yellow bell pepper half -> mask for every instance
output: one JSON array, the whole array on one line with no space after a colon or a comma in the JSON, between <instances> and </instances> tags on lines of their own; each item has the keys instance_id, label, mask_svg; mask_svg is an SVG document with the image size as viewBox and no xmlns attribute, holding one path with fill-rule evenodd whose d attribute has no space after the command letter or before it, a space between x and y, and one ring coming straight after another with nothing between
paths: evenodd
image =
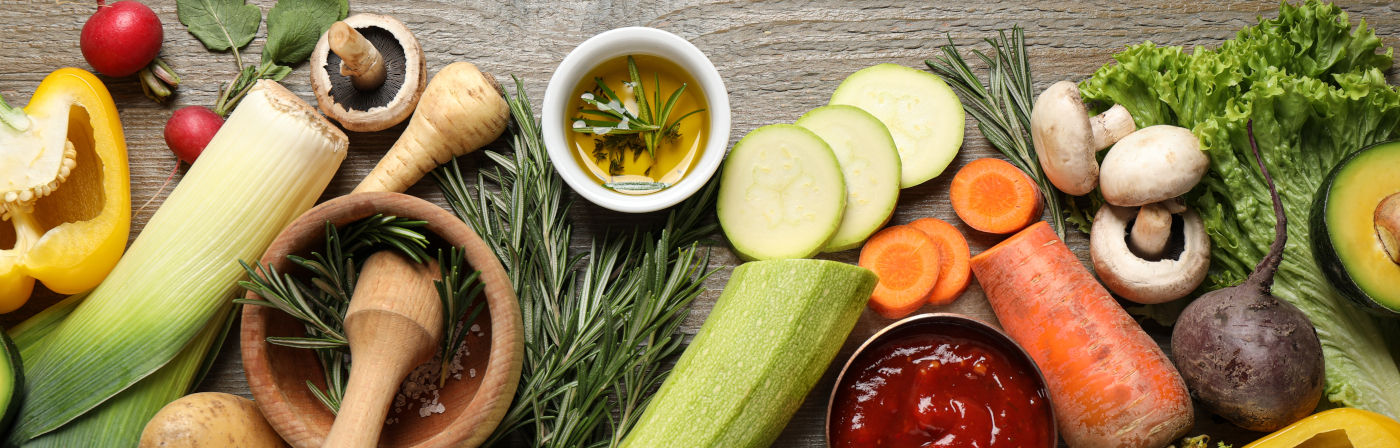
<instances>
[{"instance_id":1,"label":"yellow bell pepper half","mask_svg":"<svg viewBox=\"0 0 1400 448\"><path fill-rule=\"evenodd\" d=\"M113 268L124 250L130 229L130 191L126 144L116 108L107 87L88 71L66 67L50 74L43 80L22 112L0 102L0 313L13 311L29 300L36 278L56 293L73 294L95 288Z\"/></svg>"},{"instance_id":2,"label":"yellow bell pepper half","mask_svg":"<svg viewBox=\"0 0 1400 448\"><path fill-rule=\"evenodd\" d=\"M1244 448L1292 448L1301 446L1307 441L1308 447L1317 448L1344 447L1367 448L1400 448L1400 422L1378 413L1352 408L1339 408L1318 413L1307 417L1287 427L1249 444Z\"/></svg>"}]
</instances>

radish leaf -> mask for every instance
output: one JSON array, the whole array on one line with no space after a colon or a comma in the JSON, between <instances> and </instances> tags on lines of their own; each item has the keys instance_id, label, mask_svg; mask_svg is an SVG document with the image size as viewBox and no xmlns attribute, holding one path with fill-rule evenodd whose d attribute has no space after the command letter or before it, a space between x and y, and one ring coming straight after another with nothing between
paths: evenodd
<instances>
[{"instance_id":1,"label":"radish leaf","mask_svg":"<svg viewBox=\"0 0 1400 448\"><path fill-rule=\"evenodd\" d=\"M268 30L267 41L262 53L263 65L278 63L287 65L296 64L308 59L319 39L329 28L332 23L344 19L349 10L347 0L280 0L268 13Z\"/></svg>"},{"instance_id":2,"label":"radish leaf","mask_svg":"<svg viewBox=\"0 0 1400 448\"><path fill-rule=\"evenodd\" d=\"M206 48L215 51L223 51L240 48L248 45L255 36L262 19L261 10L255 5L244 4L244 0L177 0L177 14L180 22L188 27L189 32L199 39Z\"/></svg>"}]
</instances>

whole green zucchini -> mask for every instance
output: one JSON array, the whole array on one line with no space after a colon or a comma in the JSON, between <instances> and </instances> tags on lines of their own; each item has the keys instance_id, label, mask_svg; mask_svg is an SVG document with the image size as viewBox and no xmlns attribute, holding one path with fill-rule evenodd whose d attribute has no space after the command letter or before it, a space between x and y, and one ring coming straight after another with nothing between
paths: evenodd
<instances>
[{"instance_id":1,"label":"whole green zucchini","mask_svg":"<svg viewBox=\"0 0 1400 448\"><path fill-rule=\"evenodd\" d=\"M819 260L776 260L746 263L734 269L728 283L706 321L621 447L767 447L775 440L836 355L855 324L878 280L870 270L843 263Z\"/></svg>"}]
</instances>

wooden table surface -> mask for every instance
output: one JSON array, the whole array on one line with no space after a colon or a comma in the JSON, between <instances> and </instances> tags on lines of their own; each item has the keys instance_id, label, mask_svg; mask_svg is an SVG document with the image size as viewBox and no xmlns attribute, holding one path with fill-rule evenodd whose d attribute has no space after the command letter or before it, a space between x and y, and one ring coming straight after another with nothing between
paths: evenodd
<instances>
[{"instance_id":1,"label":"wooden table surface","mask_svg":"<svg viewBox=\"0 0 1400 448\"><path fill-rule=\"evenodd\" d=\"M1083 80L1125 46L1147 40L1166 45L1215 45L1262 16L1275 17L1278 3L1270 1L1168 2L1146 0L1006 2L792 0L760 2L696 0L692 1L564 0L470 1L405 0L351 3L351 12L389 14L405 22L423 45L430 74L454 61L467 60L504 80L510 73L523 78L537 111L552 70L572 48L594 34L622 26L649 26L667 30L691 41L710 57L726 82L733 110L731 145L751 130L767 124L791 122L808 110L824 105L841 80L858 69L886 61L924 69L922 61L935 56L948 37L969 48L999 30L1017 24L1025 27L1037 91L1055 80ZM235 69L231 54L209 52L178 22L174 0L147 0L163 21L165 38L162 56L184 80L172 100L161 106L144 97L135 77L105 80L118 105L129 148L133 211L154 195L152 205L132 217L133 240L168 192L156 193L177 163L161 137L164 124L174 109L187 105L213 106L219 85L232 79ZM26 104L40 80L51 71L68 65L89 69L77 46L81 26L94 9L93 3L43 0L0 0L0 92L11 105ZM947 191L953 173L970 159L1000 155L981 137L969 116L965 142L954 164L936 179L902 192L893 225L932 215L955 224L968 236L975 254L1000 240L965 227L950 209ZM866 311L835 361L774 446L824 447L823 425L826 405L837 372L860 342L892 321ZM378 133L350 133L352 150L321 200L346 194L368 172L405 128L401 125ZM574 204L575 248L582 248L604 228L654 223L658 215L626 215L608 211L579 198ZM1390 47L1400 43L1400 2L1340 1L1354 22L1363 17ZM216 365L199 389L249 396L234 335L223 345ZM696 333L738 260L726 248L715 248L711 267L721 269L709 282L682 331ZM953 305L923 308L920 312L957 312L996 323L981 289L975 284ZM1239 446L1257 437L1199 409L1194 434L1206 433ZM0 325L12 326L62 298L40 287L25 307L0 317ZM283 84L314 105L306 64L299 64ZM446 206L435 184L428 178L408 192ZM1067 242L1088 266L1087 236L1075 231ZM265 21L257 39L242 53L256 62L265 34ZM1170 330L1147 323L1150 334L1165 346ZM856 262L858 250L821 256L845 262ZM266 12L273 0L251 0ZM178 169L176 183L187 168Z\"/></svg>"}]
</instances>

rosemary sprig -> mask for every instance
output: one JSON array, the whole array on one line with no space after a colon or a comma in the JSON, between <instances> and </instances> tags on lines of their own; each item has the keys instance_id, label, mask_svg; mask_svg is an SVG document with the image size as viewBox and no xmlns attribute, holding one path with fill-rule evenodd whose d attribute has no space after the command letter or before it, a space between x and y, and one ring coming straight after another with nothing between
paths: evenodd
<instances>
[{"instance_id":1,"label":"rosemary sprig","mask_svg":"<svg viewBox=\"0 0 1400 448\"><path fill-rule=\"evenodd\" d=\"M463 267L467 266L464 249L452 247L446 256L439 249L438 260L441 280L435 280L434 284L442 304L444 328L444 339L440 345L441 365L439 387L444 387L449 374L449 369L456 350L462 343L470 331L465 325L475 322L487 303L475 301L485 285L477 281L481 271L473 271L464 277ZM472 314L463 321L469 310ZM457 328L460 321L462 328Z\"/></svg>"},{"instance_id":2,"label":"rosemary sprig","mask_svg":"<svg viewBox=\"0 0 1400 448\"><path fill-rule=\"evenodd\" d=\"M450 163L432 172L454 212L477 231L500 259L518 294L524 319L526 352L521 382L509 411L484 446L495 446L511 434L522 434L534 447L615 447L637 421L648 402L650 392L669 372L663 360L680 353L682 338L676 331L688 312L688 304L703 291L701 284L712 272L694 242L716 230L714 225L700 222L712 210L718 183L714 182L672 211L660 234L637 231L626 235L594 240L586 254L569 254L572 229L566 216L569 206L563 181L552 167L522 82L516 78L517 95L507 98L516 124L512 145L514 154L484 153L499 166L478 172L474 189L470 186L457 163Z\"/></svg>"},{"instance_id":3,"label":"rosemary sprig","mask_svg":"<svg viewBox=\"0 0 1400 448\"><path fill-rule=\"evenodd\" d=\"M234 299L237 304L274 307L287 313L305 324L308 337L303 338L287 337L269 337L268 342L289 347L319 349L337 349L349 345L343 331L344 302L331 301L328 294L309 288L290 274L280 274L271 264L259 265L256 270L240 259L240 263L248 273L250 281L239 281L240 286L264 298L264 300Z\"/></svg>"},{"instance_id":4,"label":"rosemary sprig","mask_svg":"<svg viewBox=\"0 0 1400 448\"><path fill-rule=\"evenodd\" d=\"M665 140L677 138L680 121L705 109L698 109L673 120L668 119L687 85L683 83L663 104L659 74L654 74L654 90L652 95L648 95L638 73L633 55L626 57L631 81L623 84L635 94L638 112L634 114L626 108L624 99L607 86L601 78L595 77L598 92L603 96L602 101L592 92L582 94L581 98L584 102L594 106L598 110L580 109L580 116L576 118L572 128L574 132L608 135L640 134L648 154L654 159L657 147Z\"/></svg>"},{"instance_id":5,"label":"rosemary sprig","mask_svg":"<svg viewBox=\"0 0 1400 448\"><path fill-rule=\"evenodd\" d=\"M287 258L312 273L311 288L289 274L280 273L269 264L252 267L240 260L250 279L239 284L264 300L235 299L235 303L278 308L304 323L307 337L267 337L267 342L288 347L313 349L322 365L327 388L323 391L307 380L308 389L332 412L337 412L344 394L348 372L348 341L344 334L344 321L362 263L371 253L388 248L399 250L419 264L427 261L427 237L413 229L425 226L428 222L390 216L376 215L347 225L343 234L330 221L326 222L326 255L314 251L310 259L292 255ZM450 365L452 355L464 336L463 332L454 332L456 324L480 292L480 285L471 290L478 273L462 277L466 265L464 253L454 248L448 258L438 257L444 280L435 282L447 316L458 318L444 321L444 366ZM477 304L474 319L482 304ZM448 374L443 368L443 383Z\"/></svg>"},{"instance_id":6,"label":"rosemary sprig","mask_svg":"<svg viewBox=\"0 0 1400 448\"><path fill-rule=\"evenodd\" d=\"M1047 179L1039 163L1030 134L1030 117L1033 105L1032 77L1027 55L1023 29L1013 25L1009 39L1005 30L999 31L999 38L984 39L992 48L993 57L978 50L971 50L988 68L988 85L984 85L963 58L949 36L949 45L940 48L944 54L935 61L927 59L926 64L954 88L962 99L966 111L977 119L979 132L1011 162L1036 182L1045 201L1053 226L1061 239L1065 237L1066 229L1059 192Z\"/></svg>"}]
</instances>

